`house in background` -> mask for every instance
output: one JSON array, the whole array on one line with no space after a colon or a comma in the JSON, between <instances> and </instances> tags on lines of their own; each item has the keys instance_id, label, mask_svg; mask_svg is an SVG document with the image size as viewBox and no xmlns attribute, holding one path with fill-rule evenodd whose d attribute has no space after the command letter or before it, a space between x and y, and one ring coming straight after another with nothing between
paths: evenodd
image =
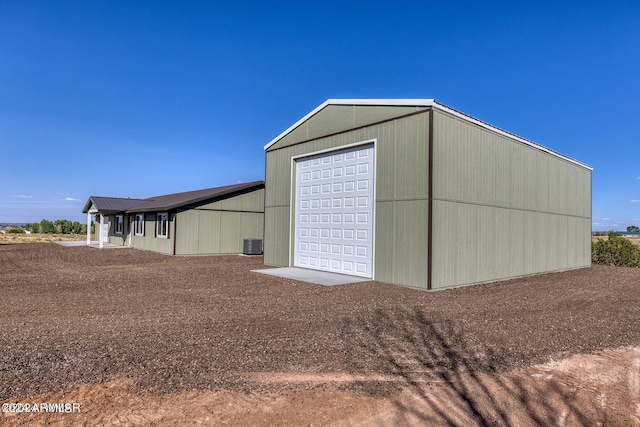
<instances>
[{"instance_id":1,"label":"house in background","mask_svg":"<svg viewBox=\"0 0 640 427\"><path fill-rule=\"evenodd\" d=\"M264 262L269 265L286 267L293 266L354 275L426 290L433 290L512 278L539 273L587 267L591 262L591 168L587 165L450 108L431 99L371 100L327 100L266 145L266 178Z\"/></svg>"},{"instance_id":2,"label":"house in background","mask_svg":"<svg viewBox=\"0 0 640 427\"><path fill-rule=\"evenodd\" d=\"M91 215L96 215L95 239L101 247L106 243L116 244L173 255L196 255L242 253L243 241L248 238L262 239L264 227L264 199L265 185L264 181L246 183L153 197L146 199L137 199L91 196L85 205L82 213L86 213L90 225ZM87 244L91 241L90 231L88 231Z\"/></svg>"}]
</instances>

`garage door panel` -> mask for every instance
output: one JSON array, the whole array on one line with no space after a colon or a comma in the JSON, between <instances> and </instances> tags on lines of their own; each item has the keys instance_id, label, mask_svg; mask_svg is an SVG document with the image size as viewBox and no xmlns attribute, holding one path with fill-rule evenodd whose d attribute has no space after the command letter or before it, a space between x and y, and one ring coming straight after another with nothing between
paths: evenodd
<instances>
[{"instance_id":1,"label":"garage door panel","mask_svg":"<svg viewBox=\"0 0 640 427\"><path fill-rule=\"evenodd\" d=\"M304 267L368 277L373 277L373 264L374 150L372 145L300 160L296 161L296 212L295 222L294 265Z\"/></svg>"}]
</instances>

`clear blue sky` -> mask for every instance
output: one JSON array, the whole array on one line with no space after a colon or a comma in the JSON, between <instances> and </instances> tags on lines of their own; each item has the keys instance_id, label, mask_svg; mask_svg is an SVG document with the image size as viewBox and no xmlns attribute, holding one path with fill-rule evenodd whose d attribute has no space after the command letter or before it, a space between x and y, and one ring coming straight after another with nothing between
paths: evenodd
<instances>
[{"instance_id":1,"label":"clear blue sky","mask_svg":"<svg viewBox=\"0 0 640 427\"><path fill-rule=\"evenodd\" d=\"M43 218L87 221L80 211L90 195L143 197L264 179L264 145L327 98L430 98L593 166L593 229L622 229L631 224L640 225L640 1L574 2L324 1L258 2L226 1L0 1L0 222L37 222Z\"/></svg>"}]
</instances>

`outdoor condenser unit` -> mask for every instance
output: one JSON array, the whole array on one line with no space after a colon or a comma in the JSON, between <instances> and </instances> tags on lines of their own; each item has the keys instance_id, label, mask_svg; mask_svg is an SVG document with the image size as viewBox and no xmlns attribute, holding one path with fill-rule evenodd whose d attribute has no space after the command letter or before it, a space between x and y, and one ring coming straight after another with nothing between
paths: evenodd
<instances>
[{"instance_id":1,"label":"outdoor condenser unit","mask_svg":"<svg viewBox=\"0 0 640 427\"><path fill-rule=\"evenodd\" d=\"M249 239L244 239L243 250L243 255L258 255L262 254L262 239L248 238Z\"/></svg>"}]
</instances>

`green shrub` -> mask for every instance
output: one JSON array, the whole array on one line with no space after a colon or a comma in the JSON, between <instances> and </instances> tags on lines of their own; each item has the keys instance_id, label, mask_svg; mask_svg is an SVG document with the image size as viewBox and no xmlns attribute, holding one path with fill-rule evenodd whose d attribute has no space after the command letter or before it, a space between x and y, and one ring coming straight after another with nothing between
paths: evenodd
<instances>
[{"instance_id":1,"label":"green shrub","mask_svg":"<svg viewBox=\"0 0 640 427\"><path fill-rule=\"evenodd\" d=\"M632 267L640 267L640 246L635 245L627 239L615 233L610 233L607 240L601 239L597 239L597 241L592 243L592 262L595 264Z\"/></svg>"},{"instance_id":2,"label":"green shrub","mask_svg":"<svg viewBox=\"0 0 640 427\"><path fill-rule=\"evenodd\" d=\"M19 228L12 228L14 229L10 229L9 232L11 234L22 234L26 232L23 229Z\"/></svg>"}]
</instances>

